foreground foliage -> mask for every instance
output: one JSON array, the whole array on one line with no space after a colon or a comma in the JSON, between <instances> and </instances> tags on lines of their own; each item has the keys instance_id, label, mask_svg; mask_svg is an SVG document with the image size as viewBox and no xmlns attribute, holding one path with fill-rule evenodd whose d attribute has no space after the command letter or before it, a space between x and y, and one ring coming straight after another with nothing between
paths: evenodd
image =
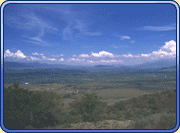
<instances>
[{"instance_id":1,"label":"foreground foliage","mask_svg":"<svg viewBox=\"0 0 180 133\"><path fill-rule=\"evenodd\" d=\"M37 92L29 91L19 87L18 83L14 83L13 87L11 86L7 88L4 88L4 123L6 128L13 129L23 129L27 127L40 128L46 127L49 126L54 126L54 125L59 123L55 116L53 115L53 111L52 111L55 107L55 102L51 99L49 98L53 98L49 95L52 93Z\"/></svg>"},{"instance_id":2,"label":"foreground foliage","mask_svg":"<svg viewBox=\"0 0 180 133\"><path fill-rule=\"evenodd\" d=\"M52 91L29 91L19 87L19 83L14 83L14 85L4 89L4 123L6 128L13 129L65 129L69 129L73 128L72 124L87 122L91 122L95 124L94 128L95 127L100 128L96 124L104 120L114 120L121 121L132 120L133 122L126 129L170 129L174 127L176 123L176 91L165 91L158 93L148 95L146 94L142 96L132 98L128 100L120 101L112 105L107 105L107 103L102 101L95 93L90 94L84 93L82 97L74 99L74 101L68 104L70 106L65 109L63 102L64 97ZM112 125L112 126L117 129L121 127Z\"/></svg>"}]
</instances>

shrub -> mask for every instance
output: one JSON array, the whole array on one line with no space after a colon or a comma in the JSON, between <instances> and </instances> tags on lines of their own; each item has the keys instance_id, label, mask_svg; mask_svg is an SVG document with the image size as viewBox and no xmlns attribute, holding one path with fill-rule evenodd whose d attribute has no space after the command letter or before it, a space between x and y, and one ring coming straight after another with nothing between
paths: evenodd
<instances>
[{"instance_id":1,"label":"shrub","mask_svg":"<svg viewBox=\"0 0 180 133\"><path fill-rule=\"evenodd\" d=\"M119 110L125 110L126 109L126 105L125 102L122 101L120 102L115 103L114 107L118 109Z\"/></svg>"},{"instance_id":2,"label":"shrub","mask_svg":"<svg viewBox=\"0 0 180 133\"><path fill-rule=\"evenodd\" d=\"M156 98L152 97L148 100L148 104L155 104L155 99Z\"/></svg>"},{"instance_id":3,"label":"shrub","mask_svg":"<svg viewBox=\"0 0 180 133\"><path fill-rule=\"evenodd\" d=\"M133 123L127 128L132 129L170 129L174 127L176 123L176 114L173 113L169 114L165 113L167 112L163 112L155 114L149 116L143 117L137 117L135 118L134 116Z\"/></svg>"},{"instance_id":4,"label":"shrub","mask_svg":"<svg viewBox=\"0 0 180 133\"><path fill-rule=\"evenodd\" d=\"M28 125L30 124L30 115L33 108L33 107L37 108L37 106L40 102L40 96L32 94L34 93L27 90L21 89L23 88L18 89L18 84L16 83L12 86L14 86L14 88L13 90L11 86L6 89L5 87L4 90L4 123L6 127L7 128L18 129L24 128Z\"/></svg>"},{"instance_id":5,"label":"shrub","mask_svg":"<svg viewBox=\"0 0 180 133\"><path fill-rule=\"evenodd\" d=\"M175 127L176 121L176 114L171 113L171 114L166 115L162 115L158 121L155 126L155 129L170 129Z\"/></svg>"},{"instance_id":6,"label":"shrub","mask_svg":"<svg viewBox=\"0 0 180 133\"><path fill-rule=\"evenodd\" d=\"M133 115L130 111L126 111L124 112L125 118L126 119L130 119L134 116Z\"/></svg>"},{"instance_id":7,"label":"shrub","mask_svg":"<svg viewBox=\"0 0 180 133\"><path fill-rule=\"evenodd\" d=\"M148 98L148 95L146 94L141 97L145 100Z\"/></svg>"},{"instance_id":8,"label":"shrub","mask_svg":"<svg viewBox=\"0 0 180 133\"><path fill-rule=\"evenodd\" d=\"M4 88L4 123L6 127L6 128L13 129L23 129L28 127L39 128L40 128L48 126L54 126L54 125L59 123L57 119L54 115L52 109L54 109L55 105L55 103L52 99L48 99L47 95L45 95L41 92L35 92L23 89L24 88L19 88L18 83L13 84L14 88L13 90L11 86L7 88Z\"/></svg>"},{"instance_id":9,"label":"shrub","mask_svg":"<svg viewBox=\"0 0 180 133\"><path fill-rule=\"evenodd\" d=\"M82 118L84 122L94 122L96 124L97 121L102 119L104 117L102 116L105 111L105 109L107 106L107 104L103 102L101 102L95 93L91 94L85 93L83 97L82 96L81 100L76 99L71 105L70 103L70 106L78 110L79 114L81 114Z\"/></svg>"}]
</instances>

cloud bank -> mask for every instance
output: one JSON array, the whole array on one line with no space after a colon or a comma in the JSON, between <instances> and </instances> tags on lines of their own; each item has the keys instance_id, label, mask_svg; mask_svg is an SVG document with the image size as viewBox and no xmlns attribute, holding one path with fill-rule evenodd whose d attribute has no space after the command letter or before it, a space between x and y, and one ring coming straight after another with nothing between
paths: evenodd
<instances>
[{"instance_id":1,"label":"cloud bank","mask_svg":"<svg viewBox=\"0 0 180 133\"><path fill-rule=\"evenodd\" d=\"M45 56L43 53L39 53L35 52L31 53L33 55L39 57L27 56L22 52L19 50L16 51L18 52L13 53L8 49L5 51L4 56L5 59L16 59L14 60L25 59L31 61L36 61L53 62L57 63L57 62L69 64L76 64L76 63L80 65L93 64L122 64L127 65L127 64L131 65L136 64L143 63L147 61L154 61L164 59L174 59L176 58L176 43L174 40L170 40L172 41L167 42L157 50L150 53L146 53L132 54L131 53L125 54L114 54L110 52L106 51L101 51L97 53L93 52L90 53L92 54L88 54L84 53L79 55L80 56L73 55L72 54L73 58L65 59L63 58L57 59L57 57L62 57L63 55L64 54L56 55L51 55L55 58L50 58ZM179 53L177 53L177 54L179 57ZM179 47L179 46L177 47L178 49Z\"/></svg>"}]
</instances>

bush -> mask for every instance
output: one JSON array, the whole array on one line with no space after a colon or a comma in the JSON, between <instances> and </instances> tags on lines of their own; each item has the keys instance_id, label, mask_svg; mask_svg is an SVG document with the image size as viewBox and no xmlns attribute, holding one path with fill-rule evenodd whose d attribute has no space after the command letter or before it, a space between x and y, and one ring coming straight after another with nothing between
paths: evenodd
<instances>
[{"instance_id":1,"label":"bush","mask_svg":"<svg viewBox=\"0 0 180 133\"><path fill-rule=\"evenodd\" d=\"M155 129L170 129L175 127L176 121L176 114L171 113L171 114L166 115L162 115L158 121L155 126Z\"/></svg>"},{"instance_id":2,"label":"bush","mask_svg":"<svg viewBox=\"0 0 180 133\"><path fill-rule=\"evenodd\" d=\"M174 113L167 114L166 112L163 112L155 114L149 116L143 117L137 117L135 118L134 116L133 123L127 128L130 129L170 129L174 127L175 127L176 121L176 114Z\"/></svg>"},{"instance_id":3,"label":"bush","mask_svg":"<svg viewBox=\"0 0 180 133\"><path fill-rule=\"evenodd\" d=\"M30 124L30 119L31 105L35 104L34 105L34 108L39 102L41 102L37 100L41 98L37 95L36 96L32 93L34 92L30 92L27 90L21 89L23 88L18 89L18 84L16 83L12 86L14 86L14 89L11 88L13 87L4 88L4 123L6 127L7 128L18 129L24 128L28 125Z\"/></svg>"},{"instance_id":4,"label":"bush","mask_svg":"<svg viewBox=\"0 0 180 133\"><path fill-rule=\"evenodd\" d=\"M155 104L155 99L156 98L152 97L148 100L148 104Z\"/></svg>"},{"instance_id":5,"label":"bush","mask_svg":"<svg viewBox=\"0 0 180 133\"><path fill-rule=\"evenodd\" d=\"M107 106L107 104L103 102L100 101L96 94L92 93L94 94L90 94L86 93L88 94L85 93L83 97L82 96L81 100L76 100L71 104L69 105L72 107L78 110L79 114L81 114L82 118L84 122L94 122L96 124L97 121L102 119L104 117L102 116L105 111L105 109Z\"/></svg>"},{"instance_id":6,"label":"bush","mask_svg":"<svg viewBox=\"0 0 180 133\"><path fill-rule=\"evenodd\" d=\"M126 109L126 105L124 101L119 102L115 103L114 107L118 109L119 110L125 110Z\"/></svg>"},{"instance_id":7,"label":"bush","mask_svg":"<svg viewBox=\"0 0 180 133\"><path fill-rule=\"evenodd\" d=\"M13 90L12 87L4 88L4 123L6 128L13 129L23 129L28 127L39 128L40 128L48 126L52 126L56 124L58 124L58 120L56 118L53 114L52 110L55 105L54 101L52 99L46 100L44 99L49 99L45 96L47 96L40 92L35 92L23 89L24 88L19 88L18 83L14 83L13 87L15 88Z\"/></svg>"}]
</instances>

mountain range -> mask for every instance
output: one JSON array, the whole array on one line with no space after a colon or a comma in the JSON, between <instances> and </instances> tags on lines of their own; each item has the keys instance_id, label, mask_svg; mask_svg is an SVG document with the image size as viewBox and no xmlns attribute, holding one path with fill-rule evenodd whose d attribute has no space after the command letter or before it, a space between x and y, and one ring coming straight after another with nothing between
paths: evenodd
<instances>
[{"instance_id":1,"label":"mountain range","mask_svg":"<svg viewBox=\"0 0 180 133\"><path fill-rule=\"evenodd\" d=\"M103 71L147 71L157 71L155 70L162 71L175 71L176 69L176 63L170 60L169 62L165 61L160 61L152 62L136 65L131 66L127 66L109 65L103 65L87 66L75 66L59 64L43 64L36 62L31 63L27 63L9 62L4 62L4 70L13 70L30 69L45 69L49 68L50 69L61 68L74 69L78 69L92 71L96 72Z\"/></svg>"}]
</instances>

